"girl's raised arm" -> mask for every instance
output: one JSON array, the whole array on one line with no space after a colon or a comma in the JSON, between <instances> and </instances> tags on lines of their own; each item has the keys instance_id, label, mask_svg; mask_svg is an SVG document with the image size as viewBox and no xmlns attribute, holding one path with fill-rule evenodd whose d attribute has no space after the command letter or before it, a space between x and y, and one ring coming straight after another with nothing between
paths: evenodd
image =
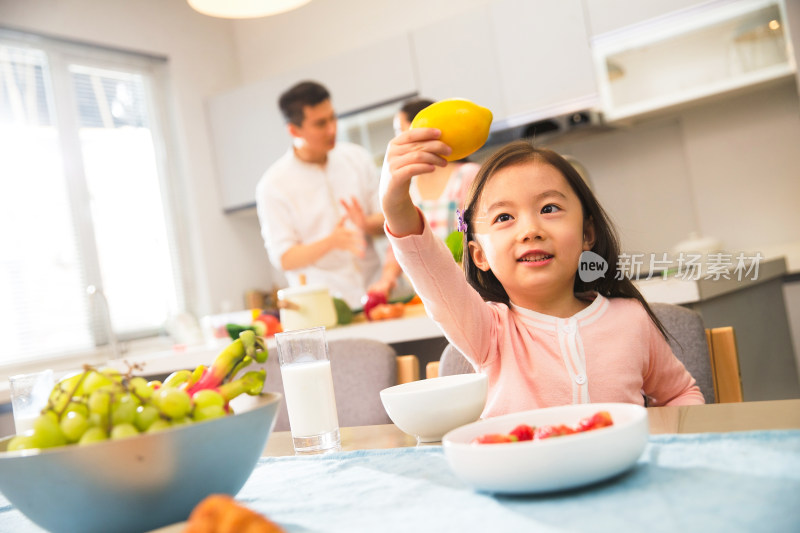
<instances>
[{"instance_id":1,"label":"girl's raised arm","mask_svg":"<svg viewBox=\"0 0 800 533\"><path fill-rule=\"evenodd\" d=\"M411 200L409 193L409 185L413 176L432 172L436 166L445 166L448 162L442 157L451 153L450 147L438 140L441 134L440 130L428 128L410 129L396 137L389 144L382 170L380 188L380 198L388 229L394 235L398 237L422 233L423 226L416 208Z\"/></svg>"}]
</instances>

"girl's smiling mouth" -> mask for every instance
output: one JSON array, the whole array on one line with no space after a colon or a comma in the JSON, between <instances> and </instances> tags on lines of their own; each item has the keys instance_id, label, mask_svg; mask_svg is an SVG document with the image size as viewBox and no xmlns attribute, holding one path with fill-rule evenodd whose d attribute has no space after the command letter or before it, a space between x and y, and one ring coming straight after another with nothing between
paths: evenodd
<instances>
[{"instance_id":1,"label":"girl's smiling mouth","mask_svg":"<svg viewBox=\"0 0 800 533\"><path fill-rule=\"evenodd\" d=\"M531 251L526 253L517 260L519 262L537 264L544 264L550 261L554 256L545 252L539 251Z\"/></svg>"}]
</instances>

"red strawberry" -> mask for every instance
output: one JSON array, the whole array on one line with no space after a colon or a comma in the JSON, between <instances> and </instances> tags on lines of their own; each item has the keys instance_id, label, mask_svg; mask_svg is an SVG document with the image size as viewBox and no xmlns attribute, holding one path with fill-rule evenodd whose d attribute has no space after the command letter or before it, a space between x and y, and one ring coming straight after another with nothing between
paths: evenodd
<instances>
[{"instance_id":1,"label":"red strawberry","mask_svg":"<svg viewBox=\"0 0 800 533\"><path fill-rule=\"evenodd\" d=\"M572 434L576 432L574 429L562 424L563 425L549 426L542 426L536 427L534 434L534 438L538 440Z\"/></svg>"},{"instance_id":2,"label":"red strawberry","mask_svg":"<svg viewBox=\"0 0 800 533\"><path fill-rule=\"evenodd\" d=\"M487 444L517 442L517 437L513 435L503 434L486 434L475 438L472 442L474 444Z\"/></svg>"},{"instance_id":3,"label":"red strawberry","mask_svg":"<svg viewBox=\"0 0 800 533\"><path fill-rule=\"evenodd\" d=\"M590 417L586 417L579 422L578 427L578 431L586 431L614 425L610 413L607 411L599 411Z\"/></svg>"},{"instance_id":4,"label":"red strawberry","mask_svg":"<svg viewBox=\"0 0 800 533\"><path fill-rule=\"evenodd\" d=\"M516 436L519 441L526 441L533 440L534 432L535 427L524 424L520 424L511 431L510 434Z\"/></svg>"}]
</instances>

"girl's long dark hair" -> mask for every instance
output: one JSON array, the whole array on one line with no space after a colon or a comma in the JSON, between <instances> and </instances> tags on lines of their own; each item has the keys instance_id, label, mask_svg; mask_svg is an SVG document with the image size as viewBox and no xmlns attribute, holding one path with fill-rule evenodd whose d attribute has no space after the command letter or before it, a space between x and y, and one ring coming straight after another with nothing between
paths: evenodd
<instances>
[{"instance_id":1,"label":"girl's long dark hair","mask_svg":"<svg viewBox=\"0 0 800 533\"><path fill-rule=\"evenodd\" d=\"M483 271L473 263L468 245L474 238L472 232L476 208L485 185L494 174L504 168L524 163L539 162L553 166L563 175L580 200L583 210L584 221L590 220L595 230L595 240L592 251L604 258L608 265L607 275L590 282L583 282L577 274L577 264L574 286L574 293L594 291L606 297L634 298L639 301L666 340L667 331L631 280L625 276L617 277L617 272L620 249L619 239L611 220L579 173L567 160L552 150L534 147L529 141L522 140L510 143L496 151L481 167L473 182L466 201L463 217L467 227L464 238L463 268L469 283L475 288L485 301L492 301L509 304L509 298L504 288L491 270Z\"/></svg>"}]
</instances>

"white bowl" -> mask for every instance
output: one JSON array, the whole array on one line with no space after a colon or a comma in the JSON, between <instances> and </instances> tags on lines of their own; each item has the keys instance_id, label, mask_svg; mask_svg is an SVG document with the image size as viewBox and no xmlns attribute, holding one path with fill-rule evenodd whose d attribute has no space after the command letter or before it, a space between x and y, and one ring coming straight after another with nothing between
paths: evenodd
<instances>
[{"instance_id":1,"label":"white bowl","mask_svg":"<svg viewBox=\"0 0 800 533\"><path fill-rule=\"evenodd\" d=\"M269 392L257 398L242 395L231 402L237 414L114 441L106 441L84 446L72 445L42 450L5 451L10 437L0 440L0 491L21 512L44 529L55 532L142 532L185 520L197 503L212 493L236 494L249 477L263 451L283 395Z\"/></svg>"},{"instance_id":2,"label":"white bowl","mask_svg":"<svg viewBox=\"0 0 800 533\"><path fill-rule=\"evenodd\" d=\"M517 494L536 493L569 489L609 478L625 471L634 465L644 449L648 439L649 429L646 409L638 405L618 403L600 403L562 406L522 412L487 419L455 429L444 436L442 443L447 462L457 476L466 484L482 492ZM495 433L508 433L521 423L534 426L563 424L574 427L582 419L604 410L611 414L613 426L544 440L494 444L472 444L473 439L481 435Z\"/></svg>"},{"instance_id":3,"label":"white bowl","mask_svg":"<svg viewBox=\"0 0 800 533\"><path fill-rule=\"evenodd\" d=\"M417 437L419 442L437 442L450 430L478 419L484 408L487 396L487 377L483 374L461 374L414 381L387 388L380 392L382 402L387 413L396 426L406 433Z\"/></svg>"}]
</instances>

